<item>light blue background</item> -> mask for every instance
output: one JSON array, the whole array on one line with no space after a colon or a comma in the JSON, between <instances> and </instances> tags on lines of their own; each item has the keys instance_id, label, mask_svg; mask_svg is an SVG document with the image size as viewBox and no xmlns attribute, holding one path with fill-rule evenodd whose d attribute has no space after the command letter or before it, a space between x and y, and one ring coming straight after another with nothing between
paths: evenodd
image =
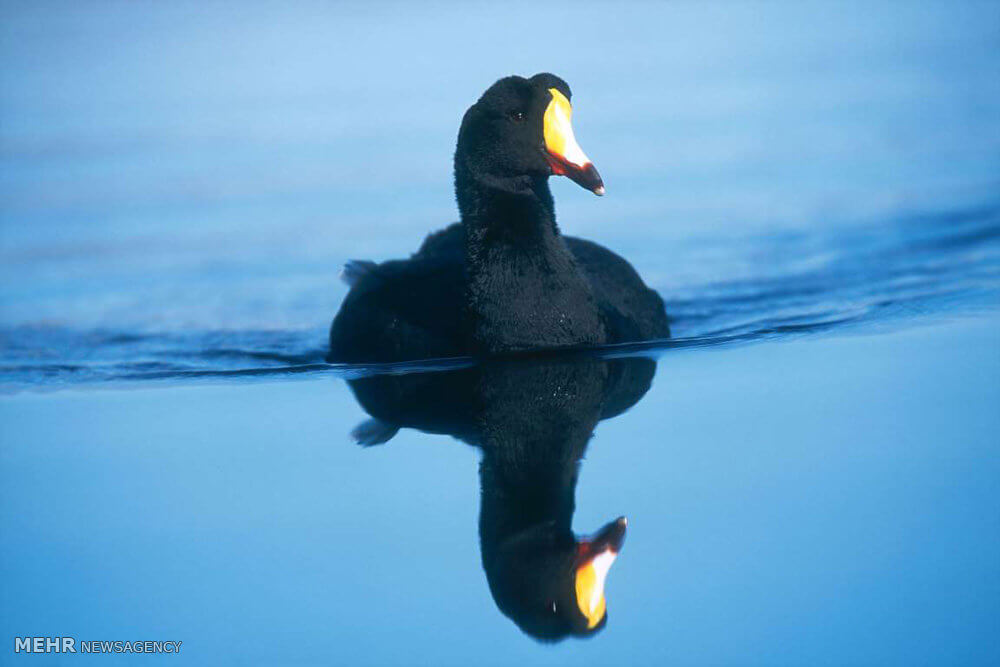
<instances>
[{"instance_id":1,"label":"light blue background","mask_svg":"<svg viewBox=\"0 0 1000 667\"><path fill-rule=\"evenodd\" d=\"M819 286L844 310L869 304L844 286L910 252L920 232L887 220L993 204L1000 178L1000 5L993 3L762 3L394 5L122 3L3 3L0 25L0 321L4 333L29 331L34 348L3 352L19 364L159 361L147 347L63 348L52 331L181 334L194 331L300 335L317 345L344 292L335 275L348 257L388 258L410 252L427 232L455 218L450 169L455 135L463 110L499 75L553 70L573 86L576 135L605 178L609 196L599 200L564 180L553 183L562 228L618 249L664 297L695 313L713 285L796 288L800 276L835 261L837 283ZM65 635L98 640L183 640L181 656L157 659L170 664L680 664L997 664L1000 609L1000 350L995 302L956 300L905 302L891 328L868 324L834 335L663 354L653 390L632 412L598 427L580 478L574 527L584 533L623 513L630 518L628 542L608 581L609 626L593 640L542 647L524 636L493 605L479 561L477 453L451 440L404 431L383 449L353 447L346 434L364 416L338 377L76 388L0 395L0 663L11 660L15 635ZM984 226L987 244L939 253L977 285L997 278L995 224ZM930 254L889 279L900 288L940 267ZM94 664L136 664L157 658L100 656ZM79 656L24 659L39 664L87 663ZM859 230L875 229L874 242L848 243ZM940 235L953 223L944 215L927 223Z\"/></svg>"}]
</instances>

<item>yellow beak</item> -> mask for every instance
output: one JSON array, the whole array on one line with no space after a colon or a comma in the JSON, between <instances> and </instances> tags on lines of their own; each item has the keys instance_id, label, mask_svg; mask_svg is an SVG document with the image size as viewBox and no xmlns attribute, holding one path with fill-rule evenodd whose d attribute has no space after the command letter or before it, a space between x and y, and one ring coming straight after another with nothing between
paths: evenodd
<instances>
[{"instance_id":1,"label":"yellow beak","mask_svg":"<svg viewBox=\"0 0 1000 667\"><path fill-rule=\"evenodd\" d=\"M578 569L576 580L576 593L578 608L587 620L588 629L594 628L606 614L606 602L604 593L605 583L608 571L617 554L609 549L596 556L591 562Z\"/></svg>"},{"instance_id":2,"label":"yellow beak","mask_svg":"<svg viewBox=\"0 0 1000 667\"><path fill-rule=\"evenodd\" d=\"M568 99L557 89L553 87L548 90L552 97L546 109L543 119L543 132L546 152L553 174L567 176L580 185L598 195L603 195L605 191L602 179L593 164L580 147L575 138L571 122L572 108Z\"/></svg>"},{"instance_id":3,"label":"yellow beak","mask_svg":"<svg viewBox=\"0 0 1000 667\"><path fill-rule=\"evenodd\" d=\"M587 628L592 629L599 625L606 614L605 583L608 573L624 542L627 525L626 517L620 517L605 526L591 538L579 542L580 557L575 580L575 590L578 609L587 620Z\"/></svg>"}]
</instances>

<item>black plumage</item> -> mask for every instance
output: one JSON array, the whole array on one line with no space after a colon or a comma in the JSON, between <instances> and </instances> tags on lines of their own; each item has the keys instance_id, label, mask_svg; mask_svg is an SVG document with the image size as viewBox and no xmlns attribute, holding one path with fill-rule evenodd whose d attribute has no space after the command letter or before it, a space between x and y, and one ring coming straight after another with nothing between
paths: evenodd
<instances>
[{"instance_id":1,"label":"black plumage","mask_svg":"<svg viewBox=\"0 0 1000 667\"><path fill-rule=\"evenodd\" d=\"M569 87L552 74L540 74L528 79L512 76L496 82L464 116L455 153L455 189L462 221L429 236L412 257L378 264L354 262L344 270L353 285L331 327L329 360L339 362L397 361L466 355L494 355L541 349L577 347L669 337L669 328L661 297L647 286L627 261L597 243L560 235L547 177L562 172L596 192L604 192L600 177L588 161L584 167L559 161L547 143L543 121L558 93L570 99Z\"/></svg>"},{"instance_id":2,"label":"black plumage","mask_svg":"<svg viewBox=\"0 0 1000 667\"><path fill-rule=\"evenodd\" d=\"M612 520L592 536L577 536L572 529L579 468L598 422L619 415L637 403L650 388L657 362L643 358L602 359L566 357L523 360L490 360L465 369L443 372L374 375L349 381L357 400L372 418L357 426L352 435L364 446L381 445L391 440L401 428L414 428L431 433L451 435L482 450L480 470L481 496L479 531L482 562L490 592L500 610L529 635L544 641L556 641L570 636L587 637L601 630L607 622L606 612L589 620L581 611L576 585L579 568L594 554L610 545L620 551L625 529L624 519Z\"/></svg>"}]
</instances>

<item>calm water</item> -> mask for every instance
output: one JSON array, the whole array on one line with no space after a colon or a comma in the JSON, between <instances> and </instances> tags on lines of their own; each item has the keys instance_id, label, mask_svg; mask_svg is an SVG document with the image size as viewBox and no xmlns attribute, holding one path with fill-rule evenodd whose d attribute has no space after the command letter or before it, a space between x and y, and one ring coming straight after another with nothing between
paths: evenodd
<instances>
[{"instance_id":1,"label":"calm water","mask_svg":"<svg viewBox=\"0 0 1000 667\"><path fill-rule=\"evenodd\" d=\"M365 7L4 3L0 34L0 662L11 660L14 635L64 635L97 640L182 640L184 664L993 664L1000 661L1000 410L1000 5L950 3L606 6ZM562 180L553 187L562 228L620 251L665 298L676 338L583 357L498 367L471 366L463 360L390 369L322 364L326 328L346 289L336 278L345 259L405 256L426 234L454 219L449 166L460 114L494 78L555 71L573 86L576 134L609 186L601 200ZM560 528L557 544L627 515L628 539L607 578L607 625L592 638L542 645L520 631L539 627L505 596L492 516L533 515ZM539 580L556 589L562 571L554 563Z\"/></svg>"}]
</instances>

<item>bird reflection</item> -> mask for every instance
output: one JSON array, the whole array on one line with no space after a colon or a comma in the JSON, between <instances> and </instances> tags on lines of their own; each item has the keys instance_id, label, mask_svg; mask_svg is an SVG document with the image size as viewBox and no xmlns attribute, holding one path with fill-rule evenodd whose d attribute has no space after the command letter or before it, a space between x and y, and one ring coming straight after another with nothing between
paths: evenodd
<instances>
[{"instance_id":1,"label":"bird reflection","mask_svg":"<svg viewBox=\"0 0 1000 667\"><path fill-rule=\"evenodd\" d=\"M457 371L376 376L349 381L356 398L371 417L351 433L360 444L368 446L386 443L402 427L453 436L481 449L481 505L479 527L482 561L490 590L498 608L526 633L539 640L557 641L569 636L591 636L607 624L606 577L624 542L627 522L623 516L611 521L589 536L576 536L571 529L580 461L598 421L620 415L644 396L655 374L656 362L645 358L613 359L550 358L518 361L493 361Z\"/></svg>"}]
</instances>

